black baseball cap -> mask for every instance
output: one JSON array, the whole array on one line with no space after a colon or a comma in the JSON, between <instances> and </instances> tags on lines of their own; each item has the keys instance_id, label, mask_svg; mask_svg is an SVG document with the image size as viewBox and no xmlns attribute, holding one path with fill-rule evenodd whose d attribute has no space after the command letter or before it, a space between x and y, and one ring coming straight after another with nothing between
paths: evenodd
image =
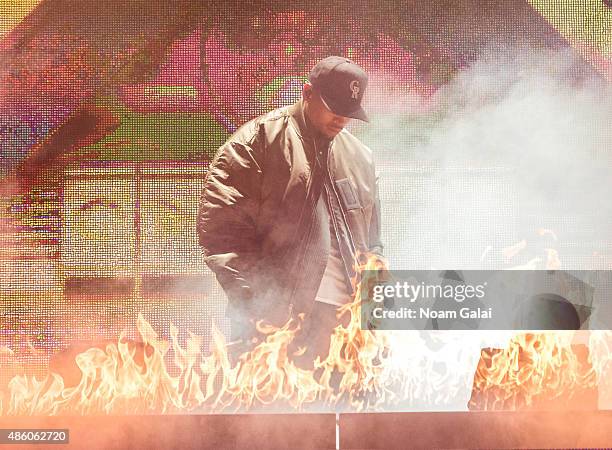
<instances>
[{"instance_id":1,"label":"black baseball cap","mask_svg":"<svg viewBox=\"0 0 612 450\"><path fill-rule=\"evenodd\" d=\"M331 111L340 116L354 118L369 122L369 119L361 105L361 101L367 85L368 77L364 70L358 65L349 59L337 56L329 56L318 62L312 69L308 77L310 82L320 93L324 103Z\"/></svg>"}]
</instances>

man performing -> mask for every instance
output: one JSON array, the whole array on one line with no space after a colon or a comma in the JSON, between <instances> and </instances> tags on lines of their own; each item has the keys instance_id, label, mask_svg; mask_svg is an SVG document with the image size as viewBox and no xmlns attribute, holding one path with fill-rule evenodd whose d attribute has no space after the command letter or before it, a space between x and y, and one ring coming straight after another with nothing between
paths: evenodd
<instances>
[{"instance_id":1,"label":"man performing","mask_svg":"<svg viewBox=\"0 0 612 450\"><path fill-rule=\"evenodd\" d=\"M337 325L336 308L350 301L352 292L351 280L355 274L355 256L371 252L383 256L380 235L380 205L371 150L344 128L352 117L369 122L361 103L368 79L361 67L345 57L329 56L315 65L302 89L302 98L293 105L277 109L254 119L241 126L218 151L209 168L201 197L197 221L197 232L207 265L213 271L228 297L227 315L231 318L231 341L253 344L260 338L254 324L259 319L280 327L300 313L305 313L305 320L299 338L309 349L309 356L326 355L332 330Z\"/></svg>"}]
</instances>

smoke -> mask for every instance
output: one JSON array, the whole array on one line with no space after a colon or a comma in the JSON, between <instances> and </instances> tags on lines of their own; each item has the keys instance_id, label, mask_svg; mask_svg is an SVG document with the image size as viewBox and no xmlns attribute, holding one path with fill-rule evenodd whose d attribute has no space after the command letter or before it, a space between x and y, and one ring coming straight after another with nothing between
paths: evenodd
<instances>
[{"instance_id":1,"label":"smoke","mask_svg":"<svg viewBox=\"0 0 612 450\"><path fill-rule=\"evenodd\" d=\"M606 101L612 93L612 87L597 77L571 49L553 50L520 48L485 54L427 99L412 95L397 96L397 91L373 93L376 103L385 106L385 111L373 114L374 123L354 131L373 150L378 164L383 205L383 230L391 263L398 269L463 268L504 268L521 260L504 261L499 252L505 247L524 239L530 244L522 256L543 250L535 231L540 227L553 230L561 247L562 268L590 269L598 262L589 260L609 240L612 206L605 200L612 184L609 152L612 142L612 102ZM481 257L489 246L493 250L485 259ZM374 82L374 86L390 85Z\"/></svg>"},{"instance_id":2,"label":"smoke","mask_svg":"<svg viewBox=\"0 0 612 450\"><path fill-rule=\"evenodd\" d=\"M433 130L431 143L423 150L449 163L467 161L477 164L500 165L516 170L516 176L511 180L525 198L533 196L550 204L561 197L568 206L576 208L584 199L592 209L595 198L575 197L593 175L609 185L608 177L599 176L594 159L611 161L605 152L612 140L609 125L612 114L612 104L600 101L612 93L609 85L599 84L585 73L580 60L568 49L556 52L540 50L518 51L514 54L483 58L466 71L460 72L454 82L439 91L436 99L446 112L439 129Z\"/></svg>"},{"instance_id":3,"label":"smoke","mask_svg":"<svg viewBox=\"0 0 612 450\"><path fill-rule=\"evenodd\" d=\"M545 268L549 248L558 251L562 268L595 269L606 263L594 253L605 253L612 207L604 202L612 185L610 163L612 104L605 101L612 91L571 49L554 50L519 48L483 55L428 98L404 90L386 76L371 74L366 107L372 120L370 124L353 123L353 132L374 151L382 196L383 239L392 269L503 269L532 262L533 268ZM387 368L389 377L401 373L407 381L396 394L405 400L398 409L421 410L441 409L466 410L481 347L505 347L513 333L509 332L392 333L393 366ZM512 253L503 250L524 240Z\"/></svg>"},{"instance_id":4,"label":"smoke","mask_svg":"<svg viewBox=\"0 0 612 450\"><path fill-rule=\"evenodd\" d=\"M612 88L570 49L508 48L486 52L428 98L410 93L400 93L387 79L371 78L368 109L373 120L369 125L354 124L353 132L374 151L380 185L385 251L392 270L467 269L502 269L520 266L545 270L550 248L558 255L561 269L585 270L606 268L610 264L612 203L606 201L612 186L611 168L612 130ZM418 385L422 390L434 392L433 385L442 378L441 404L450 409L464 409L481 347L504 347L510 333L486 332L465 336L452 331L443 333L421 332L422 346L418 353L435 354L441 357L437 378L432 376ZM409 335L398 333L396 349L398 367L409 368L419 356L414 353L399 357ZM600 297L593 300L600 314L610 315L612 309L605 302L606 290L599 289ZM410 408L428 409L432 404L413 402ZM444 357L449 351L458 357L449 359ZM601 280L609 288L611 280Z\"/></svg>"}]
</instances>

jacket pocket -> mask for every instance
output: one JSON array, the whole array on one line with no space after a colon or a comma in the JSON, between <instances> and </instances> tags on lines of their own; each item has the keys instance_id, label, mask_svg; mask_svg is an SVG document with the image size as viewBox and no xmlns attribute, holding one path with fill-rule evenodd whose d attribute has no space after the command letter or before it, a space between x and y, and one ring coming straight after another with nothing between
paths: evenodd
<instances>
[{"instance_id":1,"label":"jacket pocket","mask_svg":"<svg viewBox=\"0 0 612 450\"><path fill-rule=\"evenodd\" d=\"M356 190L348 178L343 178L345 179L336 180L335 183L338 191L343 203L345 210L348 211L362 208Z\"/></svg>"}]
</instances>

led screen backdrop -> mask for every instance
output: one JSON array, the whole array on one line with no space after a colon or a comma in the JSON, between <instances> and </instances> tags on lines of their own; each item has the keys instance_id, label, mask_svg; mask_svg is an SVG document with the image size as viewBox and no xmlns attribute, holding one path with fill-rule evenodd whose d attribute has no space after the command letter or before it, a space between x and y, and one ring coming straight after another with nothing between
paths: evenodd
<instances>
[{"instance_id":1,"label":"led screen backdrop","mask_svg":"<svg viewBox=\"0 0 612 450\"><path fill-rule=\"evenodd\" d=\"M608 269L612 266L612 210L608 200L612 147L610 92L612 50L609 7L599 1L431 1L313 2L81 1L4 1L0 21L0 168L2 191L0 217L0 317L2 357L0 380L4 384L17 373L45 374L51 356L73 344L116 339L122 330L133 338L139 312L166 338L173 322L184 340L190 332L203 336L203 347L208 348L212 324L227 332L224 295L202 260L194 229L198 198L208 164L218 147L246 120L299 99L307 73L317 60L332 54L347 56L367 70L370 80L364 106L373 121L369 124L351 122L348 128L373 150L381 185L384 242L391 266L396 269L474 269L523 268ZM589 280L593 283L610 286L609 280ZM605 298L593 300L605 310Z\"/></svg>"}]
</instances>

